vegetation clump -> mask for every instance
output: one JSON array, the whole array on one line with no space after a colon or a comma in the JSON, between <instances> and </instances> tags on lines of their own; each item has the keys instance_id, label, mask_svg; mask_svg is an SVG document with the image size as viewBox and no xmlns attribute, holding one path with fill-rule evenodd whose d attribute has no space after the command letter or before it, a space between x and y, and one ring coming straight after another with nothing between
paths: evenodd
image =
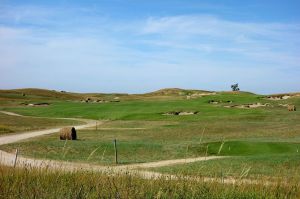
<instances>
[{"instance_id":1,"label":"vegetation clump","mask_svg":"<svg viewBox=\"0 0 300 199\"><path fill-rule=\"evenodd\" d=\"M233 91L239 91L240 90L239 87L238 83L231 85L232 92Z\"/></svg>"},{"instance_id":2,"label":"vegetation clump","mask_svg":"<svg viewBox=\"0 0 300 199\"><path fill-rule=\"evenodd\" d=\"M165 177L148 179L143 179L138 176L127 174L123 174L109 175L108 173L76 172L64 172L29 168L23 169L0 166L0 198L10 199L19 198L62 198L131 198L217 198L249 198L253 199L258 198L300 198L300 193L299 184L293 181L288 185L278 182L270 184L263 180L257 183L251 184L244 183L232 184L226 184L219 181L205 182L201 180L195 181L179 177L177 180L171 180Z\"/></svg>"}]
</instances>

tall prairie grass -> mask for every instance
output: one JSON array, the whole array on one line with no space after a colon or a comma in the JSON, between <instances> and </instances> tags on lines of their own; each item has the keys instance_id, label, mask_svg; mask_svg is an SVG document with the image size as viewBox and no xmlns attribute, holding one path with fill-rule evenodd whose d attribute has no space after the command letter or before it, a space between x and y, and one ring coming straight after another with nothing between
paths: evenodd
<instances>
[{"instance_id":1,"label":"tall prairie grass","mask_svg":"<svg viewBox=\"0 0 300 199\"><path fill-rule=\"evenodd\" d=\"M66 172L27 168L23 169L0 166L0 198L6 199L15 198L53 198L57 199L76 198L300 198L300 186L295 182L290 181L288 185L278 182L266 185L263 180L256 184L226 184L215 182L210 182L194 181L183 179L170 180L166 178L150 179L143 179L133 175L128 174L110 175L106 173L78 172Z\"/></svg>"}]
</instances>

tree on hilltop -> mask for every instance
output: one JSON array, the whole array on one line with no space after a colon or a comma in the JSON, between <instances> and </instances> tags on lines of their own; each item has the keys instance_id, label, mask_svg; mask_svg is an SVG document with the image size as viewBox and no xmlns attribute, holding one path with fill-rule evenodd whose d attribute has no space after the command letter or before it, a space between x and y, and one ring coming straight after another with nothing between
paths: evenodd
<instances>
[{"instance_id":1,"label":"tree on hilltop","mask_svg":"<svg viewBox=\"0 0 300 199\"><path fill-rule=\"evenodd\" d=\"M238 86L238 83L231 85L232 92L233 91L239 91L240 90Z\"/></svg>"}]
</instances>

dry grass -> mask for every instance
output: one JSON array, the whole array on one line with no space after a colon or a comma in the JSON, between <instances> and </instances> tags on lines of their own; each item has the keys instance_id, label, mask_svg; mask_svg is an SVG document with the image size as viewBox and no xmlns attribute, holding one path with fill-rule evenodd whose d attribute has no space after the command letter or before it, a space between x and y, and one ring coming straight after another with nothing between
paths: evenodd
<instances>
[{"instance_id":1,"label":"dry grass","mask_svg":"<svg viewBox=\"0 0 300 199\"><path fill-rule=\"evenodd\" d=\"M37 118L23 117L7 115L2 113L0 113L0 135L2 134L15 133L27 131L37 130L49 128L54 127L69 125L76 125L81 123L82 122L71 120L54 119L42 118Z\"/></svg>"},{"instance_id":2,"label":"dry grass","mask_svg":"<svg viewBox=\"0 0 300 199\"><path fill-rule=\"evenodd\" d=\"M269 185L265 185L263 181L254 185L244 184L231 185L215 182L208 182L185 180L186 179L170 180L163 178L146 180L133 175L123 174L110 175L106 173L74 172L75 173L45 170L31 169L16 169L0 166L0 198L10 199L11 198L94 198L246 198L300 198L300 188L298 183L291 181L289 185L283 184L279 182Z\"/></svg>"}]
</instances>

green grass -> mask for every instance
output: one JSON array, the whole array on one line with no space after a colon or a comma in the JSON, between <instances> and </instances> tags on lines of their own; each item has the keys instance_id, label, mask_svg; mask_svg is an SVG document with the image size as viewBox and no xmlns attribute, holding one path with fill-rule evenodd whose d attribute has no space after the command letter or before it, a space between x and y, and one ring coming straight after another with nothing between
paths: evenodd
<instances>
[{"instance_id":1,"label":"green grass","mask_svg":"<svg viewBox=\"0 0 300 199\"><path fill-rule=\"evenodd\" d=\"M245 117L258 114L267 114L267 112L262 109L257 109L247 110L224 108L219 105L215 106L208 103L210 99L219 100L217 99L231 100L235 103L251 103L260 101L257 95L249 94L232 95L228 94L218 94L220 95L206 96L201 98L189 100L183 99L153 100L132 100L122 101L119 103L105 103L101 104L93 103L67 102L54 102L51 106L45 107L24 107L10 108L6 107L5 109L27 115L58 117L81 117L93 119L129 120L181 120L194 121L210 119L214 119L218 114L218 117L233 117L238 116ZM163 116L162 113L176 110L191 111L199 111L198 115L182 117L180 119L177 117Z\"/></svg>"},{"instance_id":2,"label":"green grass","mask_svg":"<svg viewBox=\"0 0 300 199\"><path fill-rule=\"evenodd\" d=\"M74 198L166 198L221 198L238 198L245 199L268 198L272 199L279 198L300 198L300 189L298 181L291 180L287 186L278 181L271 185L263 185L267 181L262 180L257 184L244 184L232 185L213 182L207 183L201 181L190 181L182 179L176 180L168 180L164 178L146 180L133 175L120 174L112 176L105 173L75 172L63 172L40 169L41 170L26 168L28 169L16 169L0 166L0 198L10 199L15 198L45 198L49 199L53 198L57 199Z\"/></svg>"},{"instance_id":3,"label":"green grass","mask_svg":"<svg viewBox=\"0 0 300 199\"><path fill-rule=\"evenodd\" d=\"M265 142L259 141L261 142L247 141L227 141L222 142L218 142L206 143L202 145L190 145L190 150L203 151L207 149L208 153L209 154L213 155L234 156L240 156L261 155L285 154L298 154L300 157L300 153L299 151L300 147L300 143L275 142Z\"/></svg>"},{"instance_id":4,"label":"green grass","mask_svg":"<svg viewBox=\"0 0 300 199\"><path fill-rule=\"evenodd\" d=\"M78 121L72 120L55 119L41 118L21 117L8 115L1 113L0 114L0 135L2 135L10 133L15 133L34 130L43 129L54 127L70 125L75 125L83 123Z\"/></svg>"},{"instance_id":5,"label":"green grass","mask_svg":"<svg viewBox=\"0 0 300 199\"><path fill-rule=\"evenodd\" d=\"M92 130L86 130L78 131L78 136L79 140L75 141L60 141L58 134L43 136L26 141L2 146L0 148L8 151L12 151L16 148L19 148L20 154L40 158L62 160L88 162L106 164L110 164L114 163L114 156L113 139L117 138L117 142L119 154L119 163L124 164L142 162L156 161L166 159L182 158L187 156L197 156L201 154L190 152L187 155L186 146L179 140L170 140L160 137L160 132L155 130L149 130L102 130L98 131ZM97 149L92 157L88 158L91 152Z\"/></svg>"},{"instance_id":6,"label":"green grass","mask_svg":"<svg viewBox=\"0 0 300 199\"><path fill-rule=\"evenodd\" d=\"M66 142L60 141L57 134L44 136L17 143L1 146L0 148L9 151L19 148L21 155L50 159L105 164L113 164L114 154L112 141L115 137L118 141L120 164L125 164L191 157L210 155L235 156L229 159L211 161L171 167L157 168L161 172L190 175L209 176L216 176L225 175L238 177L247 171L247 177L272 176L279 176L284 177L297 176L299 160L298 150L300 141L300 111L288 112L287 108L279 106L279 104L294 104L300 108L300 97L294 97L287 100L277 101L264 100L262 96L249 93L224 93L187 100L185 95L176 95L176 89L172 95L166 96L160 96L156 94L139 95L93 94L94 97L112 99L116 96L120 97L120 103L82 103L78 101L79 97L73 99L68 94L69 101L61 100L62 96L56 99L56 93L49 93L54 96L46 96L47 92L40 96L34 93L23 98L16 94L11 93L4 96L0 94L0 109L31 116L58 117L71 117L109 120L102 125L100 130L82 130L78 131L79 140ZM233 101L232 105L236 104L261 103L270 103L271 106L252 109L224 108L227 103L215 104L209 104L208 100L223 101ZM199 111L198 115L180 116L165 116L161 114L170 111ZM27 107L19 104L23 102L49 102L51 106L43 107ZM22 124L24 128L31 126L32 122ZM18 127L20 123L10 125ZM2 121L0 125L6 127ZM90 156L95 149L97 150Z\"/></svg>"},{"instance_id":7,"label":"green grass","mask_svg":"<svg viewBox=\"0 0 300 199\"><path fill-rule=\"evenodd\" d=\"M201 135L199 132L198 139L194 139L195 133L186 134L174 132L175 126L166 126L160 122L151 122L151 128L147 129L124 129L86 130L82 130L78 131L78 136L79 140L66 142L59 140L58 134L44 136L21 142L2 146L0 148L9 151L14 151L15 148L19 148L21 154L38 158L61 160L89 162L104 164L110 164L114 162L114 152L112 140L117 138L120 163L124 164L142 162L157 161L161 160L203 156L208 155L237 156L278 155L297 155L300 147L300 143L280 142L244 141L225 141L222 145L222 142L200 142ZM88 158L91 152L97 149L92 157ZM141 123L140 127L144 126L148 123ZM106 127L112 125L108 123Z\"/></svg>"},{"instance_id":8,"label":"green grass","mask_svg":"<svg viewBox=\"0 0 300 199\"><path fill-rule=\"evenodd\" d=\"M151 169L153 171L171 174L197 176L221 177L250 178L254 179L275 178L273 177L286 179L291 178L295 178L300 179L300 170L299 166L300 162L300 154L288 154L283 155L277 154L275 155L266 155L244 156L238 156L222 159L215 160L211 160L204 162L199 162L181 165L163 167L159 168L155 168Z\"/></svg>"}]
</instances>

